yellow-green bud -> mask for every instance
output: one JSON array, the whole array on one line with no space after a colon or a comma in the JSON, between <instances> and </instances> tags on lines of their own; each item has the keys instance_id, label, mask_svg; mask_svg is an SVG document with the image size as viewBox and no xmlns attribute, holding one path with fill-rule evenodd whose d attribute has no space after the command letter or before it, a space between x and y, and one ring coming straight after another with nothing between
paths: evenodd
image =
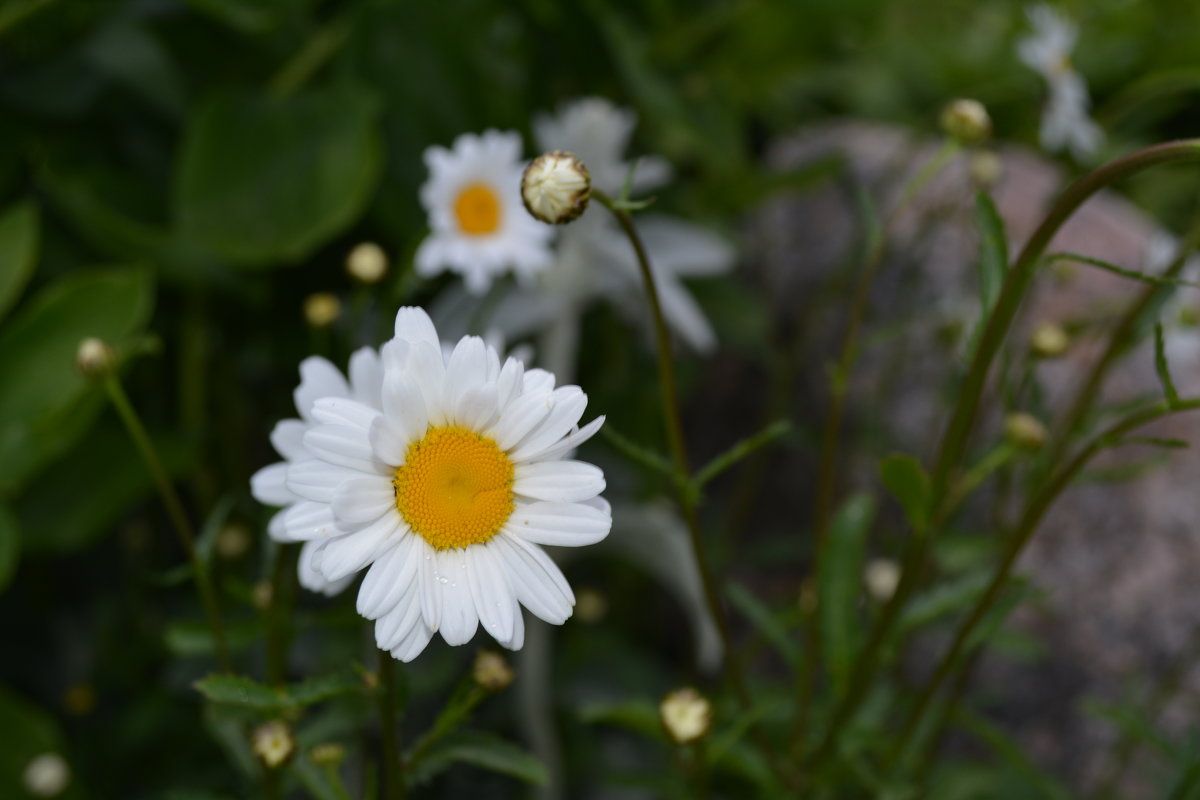
<instances>
[{"instance_id":1,"label":"yellow-green bud","mask_svg":"<svg viewBox=\"0 0 1200 800\"><path fill-rule=\"evenodd\" d=\"M660 719L669 737L675 742L681 744L691 743L704 737L711 727L712 709L710 702L694 688L686 687L671 692L660 703Z\"/></svg>"},{"instance_id":2,"label":"yellow-green bud","mask_svg":"<svg viewBox=\"0 0 1200 800\"><path fill-rule=\"evenodd\" d=\"M1003 169L1002 160L998 154L990 150L982 150L970 156L969 165L969 173L972 180L978 187L986 189L995 185L1001 176Z\"/></svg>"},{"instance_id":3,"label":"yellow-green bud","mask_svg":"<svg viewBox=\"0 0 1200 800\"><path fill-rule=\"evenodd\" d=\"M475 682L481 687L489 691L498 691L510 685L514 678L514 672L506 660L498 653L486 650L482 650L477 653L474 663L472 675Z\"/></svg>"},{"instance_id":4,"label":"yellow-green bud","mask_svg":"<svg viewBox=\"0 0 1200 800\"><path fill-rule=\"evenodd\" d=\"M1047 431L1041 422L1030 414L1023 412L1016 412L1008 416L1005 421L1005 435L1010 442L1023 449L1032 450L1040 449L1045 443L1047 436Z\"/></svg>"},{"instance_id":5,"label":"yellow-green bud","mask_svg":"<svg viewBox=\"0 0 1200 800\"><path fill-rule=\"evenodd\" d=\"M941 114L940 121L942 129L948 136L964 145L977 145L987 140L991 134L992 127L990 118L984 106L976 100L968 99L957 99L946 105Z\"/></svg>"},{"instance_id":6,"label":"yellow-green bud","mask_svg":"<svg viewBox=\"0 0 1200 800\"><path fill-rule=\"evenodd\" d=\"M214 545L215 552L222 558L229 560L234 560L245 554L249 549L251 542L250 532L245 525L237 522L232 522L223 525L217 534Z\"/></svg>"},{"instance_id":7,"label":"yellow-green bud","mask_svg":"<svg viewBox=\"0 0 1200 800\"><path fill-rule=\"evenodd\" d=\"M1064 354L1070 348L1070 338L1066 332L1061 326L1054 323L1042 323L1037 325L1031 335L1029 345L1032 353L1039 358L1056 358Z\"/></svg>"},{"instance_id":8,"label":"yellow-green bud","mask_svg":"<svg viewBox=\"0 0 1200 800\"><path fill-rule=\"evenodd\" d=\"M335 743L325 743L313 747L310 752L310 759L319 766L334 768L338 767L344 760L346 755L346 750L341 744Z\"/></svg>"},{"instance_id":9,"label":"yellow-green bud","mask_svg":"<svg viewBox=\"0 0 1200 800\"><path fill-rule=\"evenodd\" d=\"M521 191L523 202L529 213L537 219L548 224L566 224L579 217L586 208L591 195L590 175L586 167L578 157L571 153L563 151L553 151L544 154L533 160L526 168L522 176Z\"/></svg>"},{"instance_id":10,"label":"yellow-green bud","mask_svg":"<svg viewBox=\"0 0 1200 800\"><path fill-rule=\"evenodd\" d=\"M576 603L574 617L584 623L595 623L601 620L607 614L608 602L605 596L596 589L589 587L582 587L576 594Z\"/></svg>"},{"instance_id":11,"label":"yellow-green bud","mask_svg":"<svg viewBox=\"0 0 1200 800\"><path fill-rule=\"evenodd\" d=\"M115 360L115 354L110 345L100 339L90 337L82 340L79 345L76 356L76 365L80 372L89 379L97 379L105 376L112 370Z\"/></svg>"},{"instance_id":12,"label":"yellow-green bud","mask_svg":"<svg viewBox=\"0 0 1200 800\"><path fill-rule=\"evenodd\" d=\"M380 246L372 242L364 242L353 248L346 259L346 271L354 279L364 284L370 285L378 283L386 274L388 267L388 260L386 254Z\"/></svg>"},{"instance_id":13,"label":"yellow-green bud","mask_svg":"<svg viewBox=\"0 0 1200 800\"><path fill-rule=\"evenodd\" d=\"M303 311L306 322L314 328L323 328L331 325L341 316L342 308L340 300L333 294L325 292L311 294L304 302Z\"/></svg>"},{"instance_id":14,"label":"yellow-green bud","mask_svg":"<svg viewBox=\"0 0 1200 800\"><path fill-rule=\"evenodd\" d=\"M294 751L295 743L290 729L283 721L273 720L263 724L254 731L252 741L254 752L268 768L277 768L287 761Z\"/></svg>"}]
</instances>

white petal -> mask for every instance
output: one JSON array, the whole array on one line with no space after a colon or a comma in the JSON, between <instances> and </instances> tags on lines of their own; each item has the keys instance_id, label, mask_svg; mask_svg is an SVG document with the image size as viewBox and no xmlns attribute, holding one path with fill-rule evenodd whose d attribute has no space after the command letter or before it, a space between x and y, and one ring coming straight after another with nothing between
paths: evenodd
<instances>
[{"instance_id":1,"label":"white petal","mask_svg":"<svg viewBox=\"0 0 1200 800\"><path fill-rule=\"evenodd\" d=\"M546 461L561 458L577 448L592 437L600 428L605 420L605 416L600 416L581 428L577 428L569 434L540 452L528 456L526 460Z\"/></svg>"},{"instance_id":2,"label":"white petal","mask_svg":"<svg viewBox=\"0 0 1200 800\"><path fill-rule=\"evenodd\" d=\"M391 654L399 660L406 663L412 661L425 649L432 637L433 631L423 624L417 624L405 640L399 645L391 650Z\"/></svg>"},{"instance_id":3,"label":"white petal","mask_svg":"<svg viewBox=\"0 0 1200 800\"><path fill-rule=\"evenodd\" d=\"M553 391L555 383L555 376L551 373L543 369L535 368L526 370L523 377L524 378L523 389L524 393L534 392Z\"/></svg>"},{"instance_id":4,"label":"white petal","mask_svg":"<svg viewBox=\"0 0 1200 800\"><path fill-rule=\"evenodd\" d=\"M475 431L486 429L496 416L497 402L497 391L494 383L473 387L460 396L454 411L455 423Z\"/></svg>"},{"instance_id":5,"label":"white petal","mask_svg":"<svg viewBox=\"0 0 1200 800\"><path fill-rule=\"evenodd\" d=\"M294 392L294 399L297 410L303 419L311 421L311 410L314 402L323 397L346 397L350 395L349 387L341 373L331 362L319 356L311 356L300 363L301 382Z\"/></svg>"},{"instance_id":6,"label":"white petal","mask_svg":"<svg viewBox=\"0 0 1200 800\"><path fill-rule=\"evenodd\" d=\"M369 438L374 455L378 460L391 467L399 467L405 463L408 447L412 441L389 423L386 416L381 415L375 419L369 432Z\"/></svg>"},{"instance_id":7,"label":"white petal","mask_svg":"<svg viewBox=\"0 0 1200 800\"><path fill-rule=\"evenodd\" d=\"M456 409L462 396L469 390L485 382L487 369L487 348L482 339L476 336L465 336L459 341L446 365L445 390L445 402L450 409Z\"/></svg>"},{"instance_id":8,"label":"white petal","mask_svg":"<svg viewBox=\"0 0 1200 800\"><path fill-rule=\"evenodd\" d=\"M516 465L513 491L520 495L538 500L567 503L582 501L596 496L606 487L603 473L598 467L581 461L560 460L555 461L520 464Z\"/></svg>"},{"instance_id":9,"label":"white petal","mask_svg":"<svg viewBox=\"0 0 1200 800\"><path fill-rule=\"evenodd\" d=\"M325 503L301 502L288 509L284 518L284 535L288 541L305 541L332 537L342 533L337 528L329 505Z\"/></svg>"},{"instance_id":10,"label":"white petal","mask_svg":"<svg viewBox=\"0 0 1200 800\"><path fill-rule=\"evenodd\" d=\"M382 363L378 352L372 347L363 347L354 352L349 361L348 371L352 398L366 405L377 409L381 408Z\"/></svg>"},{"instance_id":11,"label":"white petal","mask_svg":"<svg viewBox=\"0 0 1200 800\"><path fill-rule=\"evenodd\" d=\"M354 574L365 567L387 550L395 546L402 523L398 515L389 513L362 530L339 537L327 542L323 549L318 569L328 581L336 581Z\"/></svg>"},{"instance_id":12,"label":"white petal","mask_svg":"<svg viewBox=\"0 0 1200 800\"><path fill-rule=\"evenodd\" d=\"M470 546L465 549L469 588L480 621L488 633L499 642L511 640L513 633L515 595L509 587L496 555L489 550L487 544Z\"/></svg>"},{"instance_id":13,"label":"white petal","mask_svg":"<svg viewBox=\"0 0 1200 800\"><path fill-rule=\"evenodd\" d=\"M362 429L369 429L371 422L380 414L379 410L352 399L327 397L318 399L313 405L312 414L314 420L320 423L342 425Z\"/></svg>"},{"instance_id":14,"label":"white petal","mask_svg":"<svg viewBox=\"0 0 1200 800\"><path fill-rule=\"evenodd\" d=\"M337 581L327 581L323 575L312 566L313 554L326 543L315 541L310 541L303 544L300 551L297 568L298 579L301 586L310 591L317 592L331 597L343 591L352 581L353 577L349 576Z\"/></svg>"},{"instance_id":15,"label":"white petal","mask_svg":"<svg viewBox=\"0 0 1200 800\"><path fill-rule=\"evenodd\" d=\"M371 446L368 432L361 429L342 425L321 424L311 428L304 436L305 447L314 455L332 464L346 467L370 474L386 475L392 470L375 457Z\"/></svg>"},{"instance_id":16,"label":"white petal","mask_svg":"<svg viewBox=\"0 0 1200 800\"><path fill-rule=\"evenodd\" d=\"M289 542L290 540L287 535L286 524L286 518L287 512L291 509L283 509L273 515L269 521L267 529L269 537L273 540L279 542Z\"/></svg>"},{"instance_id":17,"label":"white petal","mask_svg":"<svg viewBox=\"0 0 1200 800\"><path fill-rule=\"evenodd\" d=\"M417 542L420 558L418 565L419 595L422 617L426 627L436 634L440 620L442 595L439 582L440 574L437 567L436 552L425 540L419 537Z\"/></svg>"},{"instance_id":18,"label":"white petal","mask_svg":"<svg viewBox=\"0 0 1200 800\"><path fill-rule=\"evenodd\" d=\"M569 546L581 546L593 544L602 540L608 535L612 525L611 514L582 503L556 503L541 502L525 505L519 504L505 524L505 528L512 534L529 542L544 545Z\"/></svg>"},{"instance_id":19,"label":"white petal","mask_svg":"<svg viewBox=\"0 0 1200 800\"><path fill-rule=\"evenodd\" d=\"M408 371L413 377L421 391L429 424L436 425L444 425L446 406L444 398L445 364L439 347L424 343L413 348L408 361Z\"/></svg>"},{"instance_id":20,"label":"white petal","mask_svg":"<svg viewBox=\"0 0 1200 800\"><path fill-rule=\"evenodd\" d=\"M439 631L446 642L453 646L464 644L473 637L477 629L479 620L469 588L465 552L461 549L437 550L437 560L439 575L437 582L441 592L441 614Z\"/></svg>"},{"instance_id":21,"label":"white petal","mask_svg":"<svg viewBox=\"0 0 1200 800\"><path fill-rule=\"evenodd\" d=\"M418 307L403 307L398 310L395 321L395 334L398 339L405 340L412 343L426 342L440 348L440 343L434 324L426 312Z\"/></svg>"},{"instance_id":22,"label":"white petal","mask_svg":"<svg viewBox=\"0 0 1200 800\"><path fill-rule=\"evenodd\" d=\"M513 634L509 640L500 642L503 647L512 650L520 650L524 644L525 634L525 624L523 618L523 613L519 604L514 600L513 604L514 614Z\"/></svg>"},{"instance_id":23,"label":"white petal","mask_svg":"<svg viewBox=\"0 0 1200 800\"><path fill-rule=\"evenodd\" d=\"M571 614L575 598L560 570L540 548L503 531L488 542L490 547L494 547L501 558L510 584L519 601L535 615L552 624L562 624Z\"/></svg>"},{"instance_id":24,"label":"white petal","mask_svg":"<svg viewBox=\"0 0 1200 800\"><path fill-rule=\"evenodd\" d=\"M372 522L385 515L393 516L398 520L400 515L395 511L394 496L394 488L391 482L385 478L372 476L363 476L344 481L335 492L331 502L333 513L340 527L346 530L352 530Z\"/></svg>"},{"instance_id":25,"label":"white petal","mask_svg":"<svg viewBox=\"0 0 1200 800\"><path fill-rule=\"evenodd\" d=\"M417 588L417 572L420 550L413 535L401 536L397 545L375 561L367 572L356 599L356 608L359 614L368 619L376 619L392 609L407 590ZM414 593L413 602L419 606L419 600Z\"/></svg>"},{"instance_id":26,"label":"white petal","mask_svg":"<svg viewBox=\"0 0 1200 800\"><path fill-rule=\"evenodd\" d=\"M251 476L251 493L255 500L266 505L275 506L284 506L294 502L298 499L287 487L287 477L289 466L287 462L278 462L262 468Z\"/></svg>"},{"instance_id":27,"label":"white petal","mask_svg":"<svg viewBox=\"0 0 1200 800\"><path fill-rule=\"evenodd\" d=\"M519 461L538 453L557 442L576 426L586 407L587 396L577 386L567 386L554 390L551 410L544 420L515 447L510 454L513 459Z\"/></svg>"},{"instance_id":28,"label":"white petal","mask_svg":"<svg viewBox=\"0 0 1200 800\"><path fill-rule=\"evenodd\" d=\"M327 503L331 501L338 486L346 480L362 476L362 472L341 466L330 464L315 457L290 465L287 475L287 485L289 490L299 497L309 500Z\"/></svg>"},{"instance_id":29,"label":"white petal","mask_svg":"<svg viewBox=\"0 0 1200 800\"><path fill-rule=\"evenodd\" d=\"M507 406L520 394L523 384L524 368L522 362L516 358L510 357L505 362L496 379L498 412L503 413Z\"/></svg>"},{"instance_id":30,"label":"white petal","mask_svg":"<svg viewBox=\"0 0 1200 800\"><path fill-rule=\"evenodd\" d=\"M420 614L420 606L417 596L417 586L408 586L393 607L377 621L375 628L376 645L381 649L390 650L399 645L409 637L415 626L425 627Z\"/></svg>"},{"instance_id":31,"label":"white petal","mask_svg":"<svg viewBox=\"0 0 1200 800\"><path fill-rule=\"evenodd\" d=\"M485 434L492 438L503 452L511 448L547 417L552 407L552 396L549 392L523 393L512 402L492 427Z\"/></svg>"},{"instance_id":32,"label":"white petal","mask_svg":"<svg viewBox=\"0 0 1200 800\"><path fill-rule=\"evenodd\" d=\"M278 422L270 434L270 441L279 455L288 461L294 461L306 457L307 453L303 444L303 437L308 425L300 419L286 419Z\"/></svg>"},{"instance_id":33,"label":"white petal","mask_svg":"<svg viewBox=\"0 0 1200 800\"><path fill-rule=\"evenodd\" d=\"M422 437L428 425L428 417L425 400L420 387L412 374L389 372L385 377L382 390L383 411L389 423L401 436L410 441Z\"/></svg>"}]
</instances>

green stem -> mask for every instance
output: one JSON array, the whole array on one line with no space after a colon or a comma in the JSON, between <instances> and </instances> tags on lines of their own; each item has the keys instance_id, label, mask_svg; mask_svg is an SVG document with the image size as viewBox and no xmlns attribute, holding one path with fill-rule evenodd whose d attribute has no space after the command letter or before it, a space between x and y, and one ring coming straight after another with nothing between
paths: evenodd
<instances>
[{"instance_id":1,"label":"green stem","mask_svg":"<svg viewBox=\"0 0 1200 800\"><path fill-rule=\"evenodd\" d=\"M406 785L400 753L398 722L397 693L395 682L395 663L389 651L379 650L379 671L382 691L378 693L380 715L384 800L402 800L406 795Z\"/></svg>"},{"instance_id":2,"label":"green stem","mask_svg":"<svg viewBox=\"0 0 1200 800\"><path fill-rule=\"evenodd\" d=\"M198 588L212 634L218 662L223 671L232 672L232 663L227 646L225 633L215 591L207 568L196 550L194 532L177 494L151 440L123 389L115 372L110 372L104 379L105 388L112 403L144 461L167 511L168 516L191 563L194 579Z\"/></svg>"},{"instance_id":3,"label":"green stem","mask_svg":"<svg viewBox=\"0 0 1200 800\"><path fill-rule=\"evenodd\" d=\"M291 556L294 549L287 544L274 544L275 555L271 573L271 584L270 604L267 617L268 622L266 670L268 683L281 684L286 681L286 660L290 618L289 611L294 594L293 589L294 561Z\"/></svg>"},{"instance_id":4,"label":"green stem","mask_svg":"<svg viewBox=\"0 0 1200 800\"><path fill-rule=\"evenodd\" d=\"M903 726L890 762L894 764L903 753L930 702L943 682L949 676L972 634L1005 588L1018 558L1036 530L1042 518L1054 501L1087 463L1100 451L1118 442L1124 433L1174 413L1200 408L1200 399L1195 398L1173 404L1163 403L1128 415L1094 438L1063 468L1048 481L1027 506L1000 566L987 588L958 629L950 647L940 661L930 681L926 684Z\"/></svg>"},{"instance_id":5,"label":"green stem","mask_svg":"<svg viewBox=\"0 0 1200 800\"><path fill-rule=\"evenodd\" d=\"M691 475L685 444L669 333L662 310L649 258L629 212L604 193L594 188L591 195L611 212L633 247L642 277L653 320L656 341L663 417L676 472L677 496L689 534L691 546L700 576L706 604L715 623L726 655L725 661L726 675L744 709L749 713L753 708L753 700L734 650L728 622L714 575L708 561L696 511L695 496L684 488L691 486ZM751 733L778 777L786 784L791 781L788 772L780 763L774 748L756 721L751 728Z\"/></svg>"},{"instance_id":6,"label":"green stem","mask_svg":"<svg viewBox=\"0 0 1200 800\"><path fill-rule=\"evenodd\" d=\"M350 32L350 27L345 19L338 19L318 29L299 52L292 59L288 61L270 81L269 90L277 99L285 99L294 93L312 78L338 51L346 41Z\"/></svg>"}]
</instances>

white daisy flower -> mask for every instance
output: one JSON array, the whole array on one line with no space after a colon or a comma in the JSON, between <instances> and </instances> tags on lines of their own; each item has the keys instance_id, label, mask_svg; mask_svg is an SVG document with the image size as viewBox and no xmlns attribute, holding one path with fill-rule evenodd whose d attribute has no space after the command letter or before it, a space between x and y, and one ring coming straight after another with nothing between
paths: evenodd
<instances>
[{"instance_id":1,"label":"white daisy flower","mask_svg":"<svg viewBox=\"0 0 1200 800\"><path fill-rule=\"evenodd\" d=\"M564 576L539 545L582 546L602 540L612 527L609 505L598 496L606 484L599 468L566 457L600 428L603 416L579 428L587 397L578 386L554 387L554 376L509 357L502 365L496 351L477 337L464 337L446 359L433 323L421 308L402 308L396 316L396 337L382 349L383 375L380 406L336 395L316 400L312 414L318 423L304 432L303 446L318 459L291 464L287 470L287 490L306 499L285 512L284 535L293 541L320 542L311 563L331 583L369 567L358 594L357 608L364 617L374 620L377 645L405 662L417 657L437 631L452 646L470 641L480 624L503 646L518 650L525 639L520 604L542 619L558 625L570 617L575 598Z\"/></svg>"},{"instance_id":2,"label":"white daisy flower","mask_svg":"<svg viewBox=\"0 0 1200 800\"><path fill-rule=\"evenodd\" d=\"M354 352L349 363L349 382L329 360L316 356L305 359L300 366L301 382L294 392L295 405L300 418L285 419L277 423L270 436L273 447L284 460L264 467L251 477L252 496L263 504L283 508L270 521L267 532L274 540L284 542L292 541L285 534L284 520L287 510L304 499L287 487L288 466L304 464L315 458L304 445L304 435L318 422L313 414L315 401L321 398L339 398L350 399L378 410L381 406L382 371L378 353L372 348L366 347ZM312 558L320 543L306 541L301 549L298 562L299 582L304 588L330 596L340 593L352 580L350 576L329 582L312 567Z\"/></svg>"},{"instance_id":3,"label":"white daisy flower","mask_svg":"<svg viewBox=\"0 0 1200 800\"><path fill-rule=\"evenodd\" d=\"M549 265L552 230L531 217L523 208L520 190L523 168L521 139L518 133L489 130L480 135L465 134L457 137L451 150L436 146L426 149L424 157L430 176L420 189L420 199L429 216L431 232L417 250L414 263L419 274L430 277L448 269L461 274L469 291L478 294L487 290L495 278L509 271L525 281Z\"/></svg>"},{"instance_id":4,"label":"white daisy flower","mask_svg":"<svg viewBox=\"0 0 1200 800\"><path fill-rule=\"evenodd\" d=\"M1068 18L1048 5L1036 5L1025 10L1034 31L1018 41L1018 54L1021 60L1044 77L1047 83L1049 95L1042 117L1040 139L1043 148L1053 153L1068 148L1076 159L1085 159L1095 153L1103 142L1103 132L1089 115L1090 101L1085 80L1071 65L1071 55L1078 37L1078 27Z\"/></svg>"}]
</instances>

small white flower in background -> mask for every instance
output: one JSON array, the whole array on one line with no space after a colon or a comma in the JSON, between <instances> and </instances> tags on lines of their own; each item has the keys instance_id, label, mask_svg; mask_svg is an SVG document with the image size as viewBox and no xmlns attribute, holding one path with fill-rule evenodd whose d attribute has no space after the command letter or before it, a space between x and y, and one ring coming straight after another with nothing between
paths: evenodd
<instances>
[{"instance_id":1,"label":"small white flower in background","mask_svg":"<svg viewBox=\"0 0 1200 800\"><path fill-rule=\"evenodd\" d=\"M256 728L252 737L252 746L255 753L267 767L273 769L279 767L290 758L295 749L295 741L291 731L287 724L278 720L273 720L265 723Z\"/></svg>"},{"instance_id":2,"label":"small white flower in background","mask_svg":"<svg viewBox=\"0 0 1200 800\"><path fill-rule=\"evenodd\" d=\"M381 409L382 371L378 353L368 346L355 352L349 361L349 382L329 360L315 356L304 360L300 366L301 381L294 393L294 402L300 417L279 421L271 433L271 443L284 460L260 469L250 478L253 498L266 505L281 507L269 523L268 534L277 541L291 541L285 536L284 520L287 509L305 499L288 488L288 467L294 465L300 467L298 479L315 464L315 456L309 452L304 443L305 432L319 423L314 414L314 403L321 398L342 398L351 399L377 410ZM328 581L312 567L312 560L319 542L306 542L301 548L298 566L299 583L307 589L331 596L343 590L353 579L348 576L336 581Z\"/></svg>"},{"instance_id":3,"label":"small white flower in background","mask_svg":"<svg viewBox=\"0 0 1200 800\"><path fill-rule=\"evenodd\" d=\"M884 558L874 558L867 562L864 572L864 581L870 596L878 602L887 602L892 598L901 578L901 570L899 565L895 560Z\"/></svg>"},{"instance_id":4,"label":"small white flower in background","mask_svg":"<svg viewBox=\"0 0 1200 800\"><path fill-rule=\"evenodd\" d=\"M510 271L525 281L544 269L552 262L548 243L554 232L534 219L523 209L520 188L524 166L521 138L516 132L487 131L480 135L465 134L458 137L450 150L434 145L423 154L430 175L420 189L420 200L427 212L431 233L420 245L414 258L418 274L430 277L448 269L461 275L469 292L483 294L496 278Z\"/></svg>"},{"instance_id":5,"label":"small white flower in background","mask_svg":"<svg viewBox=\"0 0 1200 800\"><path fill-rule=\"evenodd\" d=\"M347 256L345 265L347 273L354 279L366 285L376 284L384 278L388 269L388 259L386 254L380 246L373 242L362 242L353 248Z\"/></svg>"},{"instance_id":6,"label":"small white flower in background","mask_svg":"<svg viewBox=\"0 0 1200 800\"><path fill-rule=\"evenodd\" d=\"M435 632L453 646L469 642L480 625L503 646L517 650L525 641L521 604L546 622L562 624L571 614L575 598L563 574L538 545L582 546L602 540L611 528L611 510L599 494L606 485L600 469L565 457L599 430L603 416L579 428L587 397L577 386L554 387L554 376L509 357L502 365L496 351L477 337L463 337L447 359L432 321L420 308L403 308L397 313L395 338L382 349L383 379L379 405L335 394L311 403L313 425L303 429L303 451L317 460L291 460L285 468L285 489L306 499L284 512L282 539L319 543L310 564L333 584L369 567L358 594L357 608L364 617L374 620L377 646L408 662L422 652Z\"/></svg>"},{"instance_id":7,"label":"small white flower in background","mask_svg":"<svg viewBox=\"0 0 1200 800\"><path fill-rule=\"evenodd\" d=\"M27 792L35 797L50 798L60 795L70 783L71 774L69 766L62 756L55 753L44 753L33 758L26 766L22 775L22 781Z\"/></svg>"},{"instance_id":8,"label":"small white flower in background","mask_svg":"<svg viewBox=\"0 0 1200 800\"><path fill-rule=\"evenodd\" d=\"M660 703L660 719L670 738L677 743L686 744L699 740L707 734L711 726L712 716L712 704L694 688L688 687L670 692Z\"/></svg>"},{"instance_id":9,"label":"small white flower in background","mask_svg":"<svg viewBox=\"0 0 1200 800\"><path fill-rule=\"evenodd\" d=\"M1040 138L1042 147L1051 153L1068 149L1077 160L1084 160L1097 152L1103 141L1103 132L1089 115L1090 100L1085 79L1071 66L1071 55L1078 37L1078 28L1069 18L1048 5L1037 5L1026 9L1033 31L1018 41L1018 55L1023 62L1041 74L1047 83L1049 95L1042 115Z\"/></svg>"}]
</instances>

